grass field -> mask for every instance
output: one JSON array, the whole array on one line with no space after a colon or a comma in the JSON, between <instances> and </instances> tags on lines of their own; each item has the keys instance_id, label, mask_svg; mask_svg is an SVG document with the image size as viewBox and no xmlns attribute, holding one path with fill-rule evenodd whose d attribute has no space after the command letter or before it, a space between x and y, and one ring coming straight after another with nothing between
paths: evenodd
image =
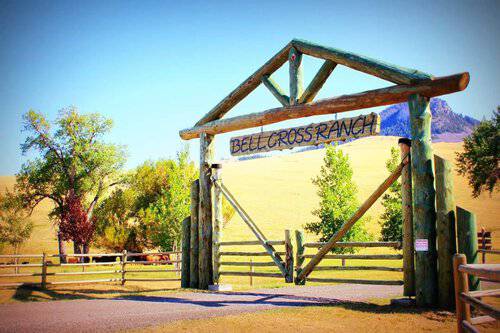
<instances>
[{"instance_id":1,"label":"grass field","mask_svg":"<svg viewBox=\"0 0 500 333\"><path fill-rule=\"evenodd\" d=\"M257 332L330 332L404 332L411 328L412 332L456 332L456 323L454 315L448 312L438 312L409 308L400 308L390 305L388 300L374 300L369 303L350 304L346 303L334 306L296 308L266 311L195 320L186 320L138 330L132 332ZM500 326L498 322L481 327L481 332L498 332Z\"/></svg>"},{"instance_id":2,"label":"grass field","mask_svg":"<svg viewBox=\"0 0 500 333\"><path fill-rule=\"evenodd\" d=\"M316 218L310 212L317 207L318 201L315 188L311 181L319 172L324 154L324 149L306 152L280 155L267 158L225 163L223 169L223 180L228 188L263 231L267 238L273 240L284 240L284 229L303 229L304 224ZM359 189L359 201L363 202L388 175L384 162L389 158L390 146L397 146L397 138L380 136L362 139L340 146L349 155L354 171L354 179ZM484 194L478 199L472 198L466 179L455 174L454 182L456 204L476 213L479 227L484 226L493 232L494 247L498 247L500 239L500 225L498 218L500 211L500 197L497 192L491 196ZM32 218L35 223L35 228L31 238L22 249L22 253L57 253L57 244L53 226L46 216L50 208L50 203L45 202L36 209ZM223 230L223 240L254 240L254 236L237 214ZM455 160L455 153L461 149L461 143L437 143L433 145L434 153L451 161ZM366 226L376 240L381 233L378 218L382 211L379 200L367 213L372 218ZM401 273L395 272L355 272L356 278L401 279ZM286 284L280 279L266 278L254 278L254 287L278 287ZM236 290L248 288L249 277L222 277L222 283L232 283ZM401 261L382 261L376 262L363 260L358 262L348 261L347 265L379 265L396 267L401 266ZM0 176L0 189L13 186L14 181L13 176ZM373 254L394 253L391 249L367 249L360 252ZM347 272L336 272L334 277L352 277L353 273ZM306 241L315 241L317 237L311 234L306 234ZM272 268L257 268L256 271L278 271ZM340 261L329 261L324 265L338 265ZM314 276L319 277L329 273L317 271ZM257 246L250 250L262 251ZM229 248L227 250L243 250L245 249ZM493 256L488 261L498 261ZM237 260L247 260L242 258L233 258ZM68 245L69 253L73 249Z\"/></svg>"}]
</instances>

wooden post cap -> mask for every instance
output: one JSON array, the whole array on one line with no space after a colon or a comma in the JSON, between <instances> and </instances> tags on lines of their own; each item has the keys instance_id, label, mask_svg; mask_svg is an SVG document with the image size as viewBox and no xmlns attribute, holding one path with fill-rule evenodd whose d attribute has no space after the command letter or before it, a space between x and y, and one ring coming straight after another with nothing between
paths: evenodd
<instances>
[{"instance_id":1,"label":"wooden post cap","mask_svg":"<svg viewBox=\"0 0 500 333\"><path fill-rule=\"evenodd\" d=\"M401 138L399 138L398 143L399 144L404 144L410 146L411 146L411 139L403 137Z\"/></svg>"}]
</instances>

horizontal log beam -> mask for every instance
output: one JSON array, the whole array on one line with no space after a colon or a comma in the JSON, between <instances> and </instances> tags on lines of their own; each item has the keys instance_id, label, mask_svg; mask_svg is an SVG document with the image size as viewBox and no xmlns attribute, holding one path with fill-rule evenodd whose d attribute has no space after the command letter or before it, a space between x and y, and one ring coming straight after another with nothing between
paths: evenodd
<instances>
[{"instance_id":1,"label":"horizontal log beam","mask_svg":"<svg viewBox=\"0 0 500 333\"><path fill-rule=\"evenodd\" d=\"M289 43L281 50L261 67L237 87L211 110L197 122L195 126L200 126L214 120L222 118L227 112L243 99L260 85L261 79L264 75L270 75L282 66L288 59L288 53L291 47L291 43Z\"/></svg>"},{"instance_id":2,"label":"horizontal log beam","mask_svg":"<svg viewBox=\"0 0 500 333\"><path fill-rule=\"evenodd\" d=\"M337 271L352 271L354 270L359 271L357 270L363 271L367 270L382 271L388 271L401 272L404 270L401 268L395 267L373 266L317 266L314 271L328 271L332 270Z\"/></svg>"},{"instance_id":3,"label":"horizontal log beam","mask_svg":"<svg viewBox=\"0 0 500 333\"><path fill-rule=\"evenodd\" d=\"M283 275L278 273L274 273L254 272L247 272L227 271L222 271L221 270L220 275L233 276L244 276L263 277L268 277L283 278Z\"/></svg>"},{"instance_id":4,"label":"horizontal log beam","mask_svg":"<svg viewBox=\"0 0 500 333\"><path fill-rule=\"evenodd\" d=\"M397 85L389 87L362 92L357 94L347 95L324 99L311 103L271 109L262 112L256 113L213 121L202 125L180 131L180 137L185 140L197 138L204 132L210 134L218 134L276 123L285 120L308 117L318 115L332 114L349 111L404 102L406 102L409 96L413 94L417 94L428 97L433 97L464 90L468 86L469 80L469 73L462 73L450 76L437 78L410 85Z\"/></svg>"},{"instance_id":5,"label":"horizontal log beam","mask_svg":"<svg viewBox=\"0 0 500 333\"><path fill-rule=\"evenodd\" d=\"M351 279L347 279L325 278L307 278L306 280L309 282L332 283L339 283L362 284L385 285L403 285L403 281L397 280L369 280Z\"/></svg>"},{"instance_id":6,"label":"horizontal log beam","mask_svg":"<svg viewBox=\"0 0 500 333\"><path fill-rule=\"evenodd\" d=\"M473 307L481 312L498 320L500 320L500 310L489 304L484 303L480 300L463 293L460 294L460 299L465 302L473 306Z\"/></svg>"},{"instance_id":7,"label":"horizontal log beam","mask_svg":"<svg viewBox=\"0 0 500 333\"><path fill-rule=\"evenodd\" d=\"M325 255L321 258L328 259L349 259L354 260L352 259L358 260L356 259L371 260L398 260L403 258L403 256L399 254L395 255L386 254L384 255L367 255L345 254L333 254L331 255ZM305 255L302 257L307 258L312 258L316 257L315 253L314 255Z\"/></svg>"},{"instance_id":8,"label":"horizontal log beam","mask_svg":"<svg viewBox=\"0 0 500 333\"><path fill-rule=\"evenodd\" d=\"M178 278L128 278L124 279L128 282L133 281L139 282L150 281L160 282L161 281L179 281L182 279Z\"/></svg>"},{"instance_id":9,"label":"horizontal log beam","mask_svg":"<svg viewBox=\"0 0 500 333\"><path fill-rule=\"evenodd\" d=\"M362 247L369 248L378 247L382 247L401 248L401 242L337 242L335 246L336 247L343 247L341 248L350 247ZM308 247L319 248L325 245L327 243L325 242L312 242L310 243L306 243L305 242L304 247Z\"/></svg>"},{"instance_id":10,"label":"horizontal log beam","mask_svg":"<svg viewBox=\"0 0 500 333\"><path fill-rule=\"evenodd\" d=\"M495 281L500 282L500 264L468 264L459 266L459 271L471 275L481 278Z\"/></svg>"},{"instance_id":11,"label":"horizontal log beam","mask_svg":"<svg viewBox=\"0 0 500 333\"><path fill-rule=\"evenodd\" d=\"M74 284L94 283L109 282L121 282L121 279L119 278L113 278L111 279L101 279L89 280L69 281L63 281L51 282L47 282L47 284L52 285Z\"/></svg>"},{"instance_id":12,"label":"horizontal log beam","mask_svg":"<svg viewBox=\"0 0 500 333\"><path fill-rule=\"evenodd\" d=\"M248 266L263 267L275 266L277 265L273 262L217 262L218 265L227 266L239 266L248 267Z\"/></svg>"},{"instance_id":13,"label":"horizontal log beam","mask_svg":"<svg viewBox=\"0 0 500 333\"><path fill-rule=\"evenodd\" d=\"M267 252L220 252L220 256L267 256L270 254ZM277 251L273 252L278 255L285 255L285 252L275 252Z\"/></svg>"},{"instance_id":14,"label":"horizontal log beam","mask_svg":"<svg viewBox=\"0 0 500 333\"><path fill-rule=\"evenodd\" d=\"M227 241L225 242L221 242L217 244L220 246L236 246L234 245L243 246L247 246L258 245L262 246L260 241ZM285 245L285 241L273 241L267 240L266 243L270 245Z\"/></svg>"},{"instance_id":15,"label":"horizontal log beam","mask_svg":"<svg viewBox=\"0 0 500 333\"><path fill-rule=\"evenodd\" d=\"M405 84L414 83L420 80L424 80L433 78L430 74L424 73L417 70L398 66L364 56L334 48L327 47L302 40L294 40L292 42L293 47L297 48L302 53L311 56L332 61L351 68L380 78L392 82L400 84Z\"/></svg>"}]
</instances>

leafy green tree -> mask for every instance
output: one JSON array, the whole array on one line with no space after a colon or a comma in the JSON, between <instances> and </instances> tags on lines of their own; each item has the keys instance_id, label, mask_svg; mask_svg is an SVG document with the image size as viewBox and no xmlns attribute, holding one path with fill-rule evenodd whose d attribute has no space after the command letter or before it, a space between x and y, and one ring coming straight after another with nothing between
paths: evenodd
<instances>
[{"instance_id":1,"label":"leafy green tree","mask_svg":"<svg viewBox=\"0 0 500 333\"><path fill-rule=\"evenodd\" d=\"M43 200L48 199L54 203L54 208L50 214L50 218L58 225L63 221L67 221L70 225L81 219L82 216L71 216L73 211L80 215L83 209L88 223L81 224L86 226L91 223L94 210L98 202L109 188L119 183L119 173L125 161L125 155L123 147L107 143L103 140L103 136L111 130L112 121L97 114L80 114L74 106L61 110L53 128L43 114L31 110L24 115L24 128L28 135L21 147L23 154L33 153L37 156L24 164L21 170L16 176L16 192L20 194L26 207L32 209ZM63 240L72 240L74 244L75 253L88 252L92 234L84 239L75 239L73 232L69 234L59 230L58 234L60 255L64 255ZM69 206L75 206L75 202L81 209L69 209ZM70 194L74 200L69 200Z\"/></svg>"},{"instance_id":2,"label":"leafy green tree","mask_svg":"<svg viewBox=\"0 0 500 333\"><path fill-rule=\"evenodd\" d=\"M323 165L318 176L312 181L318 188L318 195L320 198L320 208L313 211L314 216L320 217L318 221L305 224L305 229L320 236L320 241L328 241L355 212L358 208L359 204L357 198L357 187L353 180L353 171L349 161L348 155L344 154L336 145L327 147ZM362 218L351 228L341 240L344 241L364 241L370 238L365 228L366 218ZM355 251L351 248L334 248L333 252L340 253L352 253Z\"/></svg>"},{"instance_id":3,"label":"leafy green tree","mask_svg":"<svg viewBox=\"0 0 500 333\"><path fill-rule=\"evenodd\" d=\"M382 206L384 207L384 211L381 217L381 241L402 241L402 221L403 217L402 212L402 205L401 182L397 179L389 188L382 198ZM386 162L386 168L391 173L395 171L400 162L400 155L398 149L391 147L391 157Z\"/></svg>"},{"instance_id":4,"label":"leafy green tree","mask_svg":"<svg viewBox=\"0 0 500 333\"><path fill-rule=\"evenodd\" d=\"M190 191L191 183L196 179L198 171L193 162L189 160L188 150L183 150L178 154L176 159L161 160L154 162L149 161L138 167L128 176L126 184L121 188L114 191L97 209L96 215L98 238L98 243L105 247L114 249L125 248L129 250L133 247L138 250L145 248L160 248L164 250L170 250L180 243L182 220L190 215Z\"/></svg>"},{"instance_id":5,"label":"leafy green tree","mask_svg":"<svg viewBox=\"0 0 500 333\"><path fill-rule=\"evenodd\" d=\"M463 147L465 152L457 153L457 168L459 173L468 177L469 183L473 190L472 197L478 197L483 191L487 191L491 194L496 187L500 173L500 106L493 113L492 119L488 120L483 120L464 141Z\"/></svg>"},{"instance_id":6,"label":"leafy green tree","mask_svg":"<svg viewBox=\"0 0 500 333\"><path fill-rule=\"evenodd\" d=\"M9 245L13 250L14 254L18 254L22 244L28 240L31 235L33 228L33 222L29 220L28 216L29 212L24 208L19 198L8 192L4 196L0 195L0 244Z\"/></svg>"}]
</instances>

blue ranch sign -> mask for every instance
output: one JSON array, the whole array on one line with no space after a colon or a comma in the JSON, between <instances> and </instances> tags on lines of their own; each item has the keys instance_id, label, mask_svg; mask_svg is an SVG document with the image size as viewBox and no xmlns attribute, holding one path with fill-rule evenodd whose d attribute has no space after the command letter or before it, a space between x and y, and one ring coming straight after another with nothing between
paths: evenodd
<instances>
[{"instance_id":1,"label":"blue ranch sign","mask_svg":"<svg viewBox=\"0 0 500 333\"><path fill-rule=\"evenodd\" d=\"M277 150L290 149L296 147L314 145L336 141L343 141L347 139L376 135L380 132L380 117L377 113L372 113L367 115L362 115L355 117L310 124L310 125L257 133L231 138L230 143L230 149L231 155L235 156L259 153Z\"/></svg>"}]
</instances>

